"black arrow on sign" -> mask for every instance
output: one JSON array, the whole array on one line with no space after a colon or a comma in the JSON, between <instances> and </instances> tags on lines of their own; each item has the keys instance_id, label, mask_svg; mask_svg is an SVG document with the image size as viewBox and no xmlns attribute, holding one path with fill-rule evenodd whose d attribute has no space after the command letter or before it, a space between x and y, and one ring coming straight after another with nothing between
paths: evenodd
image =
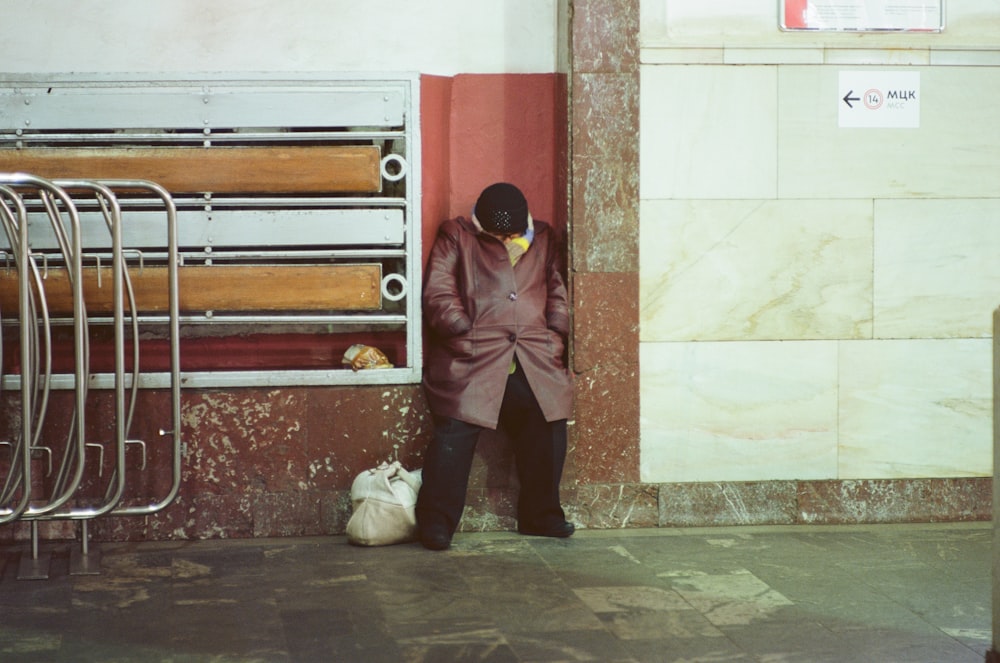
<instances>
[{"instance_id":1,"label":"black arrow on sign","mask_svg":"<svg viewBox=\"0 0 1000 663\"><path fill-rule=\"evenodd\" d=\"M850 101L860 101L860 98L856 97L851 97L851 94L853 94L853 90L850 90L842 100L847 104L849 108L854 108Z\"/></svg>"}]
</instances>

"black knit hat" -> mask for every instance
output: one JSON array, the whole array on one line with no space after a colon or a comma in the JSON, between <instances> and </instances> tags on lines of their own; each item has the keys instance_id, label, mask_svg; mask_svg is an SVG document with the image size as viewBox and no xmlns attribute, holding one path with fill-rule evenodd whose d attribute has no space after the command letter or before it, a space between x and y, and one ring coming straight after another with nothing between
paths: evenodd
<instances>
[{"instance_id":1,"label":"black knit hat","mask_svg":"<svg viewBox=\"0 0 1000 663\"><path fill-rule=\"evenodd\" d=\"M485 232L504 235L525 232L528 225L528 209L527 202L522 192L515 186L509 183L500 182L491 185L483 190L474 208L475 215Z\"/></svg>"}]
</instances>

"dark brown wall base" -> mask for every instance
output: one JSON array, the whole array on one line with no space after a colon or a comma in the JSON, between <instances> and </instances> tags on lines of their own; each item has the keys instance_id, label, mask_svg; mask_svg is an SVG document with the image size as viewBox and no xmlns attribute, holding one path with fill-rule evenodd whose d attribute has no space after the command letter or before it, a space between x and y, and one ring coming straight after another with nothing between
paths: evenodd
<instances>
[{"instance_id":1,"label":"dark brown wall base","mask_svg":"<svg viewBox=\"0 0 1000 663\"><path fill-rule=\"evenodd\" d=\"M982 478L657 484L594 484L567 487L563 492L568 518L588 529L778 525L888 524L893 523L986 521L991 518L992 478ZM312 490L227 496L206 494L181 498L162 514L148 518L103 518L91 524L92 538L105 541L306 536L342 534L352 510L347 490ZM516 529L514 511L517 488L480 473L470 488L466 512L459 529L465 532ZM64 521L40 524L41 540L73 539L79 536L78 524ZM24 522L7 526L3 540L29 540L29 526ZM497 460L477 460L479 470L497 466Z\"/></svg>"},{"instance_id":2,"label":"dark brown wall base","mask_svg":"<svg viewBox=\"0 0 1000 663\"><path fill-rule=\"evenodd\" d=\"M595 484L575 486L563 492L568 516L583 527L601 529L640 527L700 527L749 525L870 524L979 521L990 520L992 510L992 479L988 477L969 478L820 481L725 482L662 484ZM463 521L464 531L512 527L514 522L509 509L488 514L487 507L501 507L512 502L511 496L484 495L480 500L470 499L471 504Z\"/></svg>"},{"instance_id":3,"label":"dark brown wall base","mask_svg":"<svg viewBox=\"0 0 1000 663\"><path fill-rule=\"evenodd\" d=\"M785 481L652 484L607 484L579 486L567 498L568 513L576 522L591 528L736 526L741 525L875 524L921 522L987 521L992 517L992 477L971 478L823 481Z\"/></svg>"},{"instance_id":4,"label":"dark brown wall base","mask_svg":"<svg viewBox=\"0 0 1000 663\"><path fill-rule=\"evenodd\" d=\"M992 504L992 477L940 479L887 479L824 481L788 481L728 483L667 484L659 486L659 526L757 525L772 524L875 524L886 523L990 520Z\"/></svg>"}]
</instances>

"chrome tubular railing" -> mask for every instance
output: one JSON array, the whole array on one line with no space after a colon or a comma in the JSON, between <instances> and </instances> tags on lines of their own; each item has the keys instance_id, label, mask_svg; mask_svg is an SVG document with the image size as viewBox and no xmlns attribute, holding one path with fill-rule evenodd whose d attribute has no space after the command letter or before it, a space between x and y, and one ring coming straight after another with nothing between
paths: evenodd
<instances>
[{"instance_id":1,"label":"chrome tubular railing","mask_svg":"<svg viewBox=\"0 0 1000 663\"><path fill-rule=\"evenodd\" d=\"M171 194L155 183L139 180L50 180L23 173L0 174L0 223L9 243L17 278L18 306L16 320L10 311L0 311L0 359L11 357L0 366L18 367L0 378L0 385L20 385L19 422L8 407L10 440L0 440L0 446L8 447L11 460L0 468L0 504L0 525L22 520L30 523L31 554L22 558L19 579L47 578L49 561L39 547L39 522L61 520L80 522L81 554L71 561L72 573L98 573L99 555L90 550L88 522L103 516L149 516L171 504L179 492L181 476L180 376L177 217ZM142 378L139 352L141 316L129 273L127 256L138 252L122 245L122 226L128 222L118 198L123 192L143 198L142 206L148 213L151 197L164 213L163 225L167 252L169 313L167 319L170 354L171 420L169 434L171 438L170 487L165 494L123 501L131 474L125 462L128 445L141 446L143 457L139 472L146 470L147 442L129 437ZM103 221L110 236L113 344L113 467L103 486L105 444L87 440L88 392L90 376L90 325L108 323L106 317L90 322L86 306L84 260L96 260L97 288L103 288L101 258L108 250L85 255L78 206L83 196L100 210ZM53 376L53 320L49 310L48 276L51 264L62 268L72 296L73 372ZM32 253L29 209L43 210L59 249L45 253ZM49 407L50 391L55 381L73 389L73 404L68 412ZM49 427L69 429L65 442L46 439ZM16 327L19 341L17 351L4 345L8 335L1 332ZM131 374L126 378L126 338L132 337ZM103 488L98 498L86 495L83 486ZM36 461L44 461L45 472L38 471ZM161 315L152 324L163 326ZM88 462L96 451L97 463ZM60 417L59 425L46 427ZM88 477L86 468L96 468Z\"/></svg>"}]
</instances>

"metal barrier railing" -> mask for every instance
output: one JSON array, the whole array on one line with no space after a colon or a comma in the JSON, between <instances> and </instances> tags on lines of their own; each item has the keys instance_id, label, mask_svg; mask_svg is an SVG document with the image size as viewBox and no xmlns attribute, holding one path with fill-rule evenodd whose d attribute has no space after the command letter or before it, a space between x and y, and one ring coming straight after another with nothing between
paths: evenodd
<instances>
[{"instance_id":1,"label":"metal barrier railing","mask_svg":"<svg viewBox=\"0 0 1000 663\"><path fill-rule=\"evenodd\" d=\"M11 451L5 475L0 475L0 524L21 520L31 523L31 556L22 556L18 577L24 579L47 578L49 561L39 548L39 522L57 520L79 521L81 529L81 551L71 562L71 573L98 573L99 553L90 550L88 522L102 516L152 515L176 499L181 479L180 392L177 215L170 193L155 183L137 180L50 180L23 173L0 174L0 222L10 247L18 285L18 308L16 321L5 311L0 311L0 331L14 327L18 330L18 375L0 375L0 385L19 384L20 421L9 427L12 439L1 443ZM122 505L128 480L126 451L130 444L141 446L143 455L140 471L146 470L146 442L129 438L142 376L140 362L140 325L162 323L162 317L144 320L132 286L126 252L134 251L122 245L122 227L127 221L119 197L126 193L148 213L151 197L163 212L167 260L169 313L167 320L170 360L171 427L160 434L171 436L171 480L166 495L150 497L145 504ZM84 260L95 260L98 289L106 287L102 280L101 259L111 262L114 414L113 467L98 499L82 497L88 454L97 453L97 477L89 476L87 483L103 487L104 444L87 441L88 387L90 372L90 326L84 289ZM44 431L57 415L48 404L55 383L73 391L73 404L68 413L58 412L68 430L64 443L44 438ZM55 319L49 309L49 269L63 269L72 299L71 318ZM57 375L53 373L53 327L59 324L72 326L73 372ZM79 204L98 208L110 238L110 245L84 247ZM40 253L31 250L32 218L46 219L59 249ZM126 338L132 338L131 371L126 377ZM43 473L32 468L36 459L45 460ZM0 335L0 359L8 348L4 346L5 335Z\"/></svg>"}]
</instances>

